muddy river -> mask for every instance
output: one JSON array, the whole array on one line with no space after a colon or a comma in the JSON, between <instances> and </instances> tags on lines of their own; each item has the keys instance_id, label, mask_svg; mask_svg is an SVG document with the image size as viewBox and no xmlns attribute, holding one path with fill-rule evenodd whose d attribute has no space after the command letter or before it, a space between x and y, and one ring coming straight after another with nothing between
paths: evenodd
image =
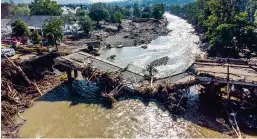
<instances>
[{"instance_id":1,"label":"muddy river","mask_svg":"<svg viewBox=\"0 0 257 139\"><path fill-rule=\"evenodd\" d=\"M227 137L220 133L214 128L210 128L211 122L209 126L203 126L200 121L211 121L197 112L198 108L198 96L195 87L191 87L188 104L188 109L185 115L179 117L171 114L166 110L162 104L154 100L142 100L135 98L124 98L115 103L113 108L107 108L105 102L100 99L99 94L92 93L94 88L88 86L83 79L73 82L74 90L85 97L75 99L70 97L67 86L63 84L47 93L34 103L34 106L26 110L21 116L27 120L20 129L19 134L20 137L82 137L96 137L101 138L106 137L110 137L114 138L119 137L135 138L142 137ZM135 69L139 71L146 65L152 61L160 57L167 56L170 58L167 66L158 67L159 72L159 76L182 70L193 62L195 54L199 52L198 46L199 40L198 36L193 33L194 31L191 25L184 20L169 14L165 14L169 21L168 28L173 31L167 36L160 37L149 44L147 49L143 49L139 47L134 47L118 49L111 49L104 53L103 58L113 54L117 55L114 62L123 65L132 62ZM18 118L16 122L21 122L22 120Z\"/></svg>"},{"instance_id":2,"label":"muddy river","mask_svg":"<svg viewBox=\"0 0 257 139\"><path fill-rule=\"evenodd\" d=\"M83 137L95 137L102 138L107 137L111 138L122 137L132 138L145 137L226 137L213 129L206 128L198 125L199 119L204 119L197 111L198 95L195 94L195 88L192 86L188 106L191 109L182 117L177 117L169 113L162 104L154 100L143 100L136 98L123 98L111 108L107 107L103 100L100 100L98 95L94 93L89 93L87 89L87 85L85 81L82 80L74 82L73 86L77 92L85 97L73 99L69 95L67 86L63 84L48 93L34 103L34 106L26 110L21 116L27 120L21 128L19 132L20 137L66 137L72 137L76 138ZM16 122L21 122L22 120L18 118Z\"/></svg>"}]
</instances>

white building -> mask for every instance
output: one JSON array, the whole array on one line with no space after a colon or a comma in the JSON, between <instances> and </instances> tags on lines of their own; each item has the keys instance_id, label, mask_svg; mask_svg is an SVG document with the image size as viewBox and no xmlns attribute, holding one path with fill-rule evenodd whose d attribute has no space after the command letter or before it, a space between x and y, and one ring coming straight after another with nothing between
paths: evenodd
<instances>
[{"instance_id":1,"label":"white building","mask_svg":"<svg viewBox=\"0 0 257 139\"><path fill-rule=\"evenodd\" d=\"M32 33L35 30L39 30L40 33L44 33L42 32L42 28L45 22L46 21L52 18L60 18L60 16L53 16L37 15L19 15L14 17L10 20L9 21L6 25L6 30L11 33L12 31L11 24L17 20L17 19L21 19L22 21L28 25L28 27ZM64 27L64 33L65 33L71 29L72 29L74 25L66 21L64 23L63 29Z\"/></svg>"},{"instance_id":2,"label":"white building","mask_svg":"<svg viewBox=\"0 0 257 139\"><path fill-rule=\"evenodd\" d=\"M7 24L12 20L10 19L1 19L1 33L7 34L5 33L11 33L9 32L8 31Z\"/></svg>"}]
</instances>

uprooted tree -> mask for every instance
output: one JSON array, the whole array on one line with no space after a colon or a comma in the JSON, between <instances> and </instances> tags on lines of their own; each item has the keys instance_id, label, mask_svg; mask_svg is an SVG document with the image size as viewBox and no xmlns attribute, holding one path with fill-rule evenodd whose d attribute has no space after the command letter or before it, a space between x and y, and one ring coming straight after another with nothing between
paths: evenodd
<instances>
[{"instance_id":1,"label":"uprooted tree","mask_svg":"<svg viewBox=\"0 0 257 139\"><path fill-rule=\"evenodd\" d=\"M158 74L158 71L154 66L150 64L151 65L147 65L142 71L145 73L148 73L148 75L147 75L150 80L151 87L153 87L153 82L154 76L157 72Z\"/></svg>"}]
</instances>

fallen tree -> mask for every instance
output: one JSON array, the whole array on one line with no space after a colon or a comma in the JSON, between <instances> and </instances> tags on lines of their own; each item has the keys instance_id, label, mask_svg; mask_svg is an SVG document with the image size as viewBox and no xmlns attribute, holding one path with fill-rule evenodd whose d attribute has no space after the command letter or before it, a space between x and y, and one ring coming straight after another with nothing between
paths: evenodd
<instances>
[{"instance_id":1,"label":"fallen tree","mask_svg":"<svg viewBox=\"0 0 257 139\"><path fill-rule=\"evenodd\" d=\"M7 58L1 62L1 91L2 89L1 97L2 101L1 102L2 105L1 110L2 110L1 115L2 120L1 123L2 131L1 133L2 137L17 137L18 129L20 124L16 124L13 119L14 115L16 115L25 121L27 120L21 117L20 113L24 112L25 108L32 106L33 100L39 97L48 89L60 83L60 81L56 79L51 75L48 75L50 68L46 68L52 66L51 62L54 57L46 55L39 58L26 61L21 61L18 59L12 60ZM46 62L44 67L42 64L36 64L42 60Z\"/></svg>"}]
</instances>

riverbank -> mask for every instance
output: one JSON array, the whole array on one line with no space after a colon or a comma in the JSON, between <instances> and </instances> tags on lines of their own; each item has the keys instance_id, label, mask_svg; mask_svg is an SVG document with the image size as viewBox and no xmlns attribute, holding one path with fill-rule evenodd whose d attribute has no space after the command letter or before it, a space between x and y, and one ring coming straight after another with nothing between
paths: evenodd
<instances>
[{"instance_id":1,"label":"riverbank","mask_svg":"<svg viewBox=\"0 0 257 139\"><path fill-rule=\"evenodd\" d=\"M153 19L141 19L127 20L123 20L122 25L121 23L122 28L117 32L110 33L103 39L104 44L106 44L106 46L112 47L116 47L120 45L127 47L136 46L144 44L148 44L153 40L161 36L166 36L170 31L167 27L168 22L166 18L165 19L159 20L157 21Z\"/></svg>"},{"instance_id":2,"label":"riverbank","mask_svg":"<svg viewBox=\"0 0 257 139\"><path fill-rule=\"evenodd\" d=\"M57 56L54 54L47 54L40 58L22 61L18 59L12 59L11 62L6 59L1 62L1 78L2 83L1 90L2 90L1 97L1 108L2 112L1 115L2 119L1 122L1 126L2 130L1 135L2 138L14 138L18 137L19 127L27 120L20 117L20 113L22 113L29 107L33 106L33 101L50 90L56 87L62 83L59 76L55 76L55 74L52 70L53 59ZM20 123L15 123L15 117L19 117L24 122ZM28 84L29 79L34 83ZM21 68L21 71L17 70L17 66ZM33 84L36 84L36 89L35 87Z\"/></svg>"},{"instance_id":3,"label":"riverbank","mask_svg":"<svg viewBox=\"0 0 257 139\"><path fill-rule=\"evenodd\" d=\"M59 48L61 50L68 50L72 52L74 50L81 48L87 48L87 47L86 43L94 41L99 42L100 42L100 46L101 48L105 48L118 47L120 44L124 47L131 47L145 44L149 44L152 40L154 40L159 37L167 35L170 31L167 27L168 22L166 18L157 21L153 19L144 19L136 18L134 19L124 19L121 24L121 28L118 28L119 24L116 23L100 22L100 28L91 31L89 37L82 37L82 39L67 39L63 41L65 42L61 44Z\"/></svg>"}]
</instances>

